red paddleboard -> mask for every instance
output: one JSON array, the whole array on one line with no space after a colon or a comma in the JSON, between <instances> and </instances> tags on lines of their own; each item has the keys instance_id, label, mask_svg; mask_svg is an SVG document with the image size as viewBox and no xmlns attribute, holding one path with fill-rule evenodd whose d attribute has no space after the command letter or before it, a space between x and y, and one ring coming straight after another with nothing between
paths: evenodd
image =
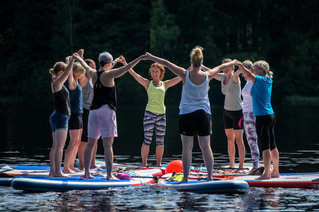
<instances>
[{"instance_id":1,"label":"red paddleboard","mask_svg":"<svg viewBox=\"0 0 319 212\"><path fill-rule=\"evenodd\" d=\"M234 177L231 179L239 180L243 180L247 182L251 187L272 187L293 188L315 188L319 189L319 172L314 172L312 173L287 173L281 174L279 178L275 178L264 180L258 180L256 179L260 176L255 175L251 175Z\"/></svg>"}]
</instances>

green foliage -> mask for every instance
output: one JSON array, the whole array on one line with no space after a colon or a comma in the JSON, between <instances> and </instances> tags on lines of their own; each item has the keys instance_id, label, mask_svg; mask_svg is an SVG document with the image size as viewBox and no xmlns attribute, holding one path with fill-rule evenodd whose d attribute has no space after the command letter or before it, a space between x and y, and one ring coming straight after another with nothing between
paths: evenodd
<instances>
[{"instance_id":1,"label":"green foliage","mask_svg":"<svg viewBox=\"0 0 319 212\"><path fill-rule=\"evenodd\" d=\"M279 103L287 96L318 96L319 90L319 73L318 69L319 45L318 35L319 31L319 2L314 0L305 1L293 0L287 1L265 0L256 1L242 0L237 1L225 0L204 0L182 1L157 0L151 1L144 0L138 1L114 0L105 1L101 0L86 0L54 1L44 0L38 1L15 0L7 2L0 9L0 16L2 23L0 27L0 50L1 62L0 67L2 71L0 89L0 101L5 102L27 101L52 103L52 97L49 86L50 77L47 70L57 61L62 61L69 55L81 48L85 48L85 57L97 60L98 54L103 51L109 51L115 58L123 54L128 62L147 51L168 59L178 65L187 68L189 64L189 54L192 48L197 45L204 47L204 62L206 66L213 67L220 64L221 60L226 57L242 60L247 59L254 61L263 59L269 62L271 69L274 73L274 82L272 99L273 103ZM119 103L146 103L147 99L146 92L128 73L116 80ZM220 91L220 83L211 81L210 97L213 104L223 104L223 96ZM166 104L178 104L180 97L181 83L167 91ZM150 61L143 61L134 68L142 76L149 78L147 71L151 63ZM164 79L169 79L175 76L167 70Z\"/></svg>"},{"instance_id":2,"label":"green foliage","mask_svg":"<svg viewBox=\"0 0 319 212\"><path fill-rule=\"evenodd\" d=\"M301 96L293 95L295 96L290 96L286 97L283 99L283 103L284 105L295 106L319 106L319 97L309 97Z\"/></svg>"},{"instance_id":3,"label":"green foliage","mask_svg":"<svg viewBox=\"0 0 319 212\"><path fill-rule=\"evenodd\" d=\"M176 51L177 45L178 36L180 35L180 31L179 27L175 23L175 19L173 15L168 13L164 5L163 4L163 0L157 0L152 2L151 16L150 21L150 50L155 54L162 56L168 56L171 58L175 51Z\"/></svg>"}]
</instances>

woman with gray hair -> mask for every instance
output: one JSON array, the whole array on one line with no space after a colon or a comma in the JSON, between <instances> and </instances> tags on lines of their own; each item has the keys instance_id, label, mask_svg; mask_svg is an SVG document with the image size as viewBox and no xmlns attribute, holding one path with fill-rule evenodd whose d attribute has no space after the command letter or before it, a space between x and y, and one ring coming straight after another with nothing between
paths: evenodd
<instances>
[{"instance_id":1,"label":"woman with gray hair","mask_svg":"<svg viewBox=\"0 0 319 212\"><path fill-rule=\"evenodd\" d=\"M275 117L274 111L271 105L272 79L272 73L269 69L269 64L265 61L261 60L253 63L253 72L246 68L241 62L237 61L236 63L239 67L242 72L247 76L247 78L253 82L253 85L250 93L252 97L253 107L253 112L256 118L256 129L259 143L262 149L262 153L264 166L264 171L258 179L264 179L277 178L280 176L279 171L279 153L275 141L274 127L276 118ZM272 161L273 165L272 173L270 169Z\"/></svg>"},{"instance_id":2,"label":"woman with gray hair","mask_svg":"<svg viewBox=\"0 0 319 212\"><path fill-rule=\"evenodd\" d=\"M114 79L120 77L137 64L141 60L146 56L140 56L128 64L126 63L125 59L122 55L114 61L112 55L107 52L101 52L98 59L99 61L100 67L98 71L96 71L89 66L87 64L76 52L75 58L81 63L92 78L94 86L94 95L90 110L88 125L88 141L84 153L84 167L85 169L84 178L94 178L90 173L89 168L90 170L91 157L93 148L100 136L102 135L104 150L105 162L107 173L106 179L111 180L117 180L117 178L112 175L113 155L113 150L112 146L114 138L118 136L117 132L116 109L117 104L116 95L116 88ZM121 62L124 66L116 69L112 69L115 61Z\"/></svg>"}]
</instances>

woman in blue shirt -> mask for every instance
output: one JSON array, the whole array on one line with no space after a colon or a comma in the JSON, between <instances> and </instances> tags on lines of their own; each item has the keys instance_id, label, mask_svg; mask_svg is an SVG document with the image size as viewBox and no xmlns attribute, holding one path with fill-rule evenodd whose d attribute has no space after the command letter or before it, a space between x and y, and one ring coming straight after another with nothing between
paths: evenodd
<instances>
[{"instance_id":1,"label":"woman in blue shirt","mask_svg":"<svg viewBox=\"0 0 319 212\"><path fill-rule=\"evenodd\" d=\"M253 85L251 89L251 93L253 104L253 112L256 117L256 129L259 143L261 147L262 151L264 166L264 173L257 179L264 179L277 178L280 176L279 171L279 154L278 149L275 142L274 127L275 123L275 115L273 109L271 105L272 79L272 73L269 69L269 64L265 61L261 60L254 63L253 66L253 73L243 66L241 62L237 62L237 64L241 70L247 77L247 78L253 82ZM270 171L271 161L273 164L273 168L272 172Z\"/></svg>"}]
</instances>

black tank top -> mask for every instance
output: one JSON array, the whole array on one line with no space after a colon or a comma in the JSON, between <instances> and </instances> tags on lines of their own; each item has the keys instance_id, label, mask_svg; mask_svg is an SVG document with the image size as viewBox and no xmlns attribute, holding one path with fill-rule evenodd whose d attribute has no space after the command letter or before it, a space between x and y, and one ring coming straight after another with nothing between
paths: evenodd
<instances>
[{"instance_id":1,"label":"black tank top","mask_svg":"<svg viewBox=\"0 0 319 212\"><path fill-rule=\"evenodd\" d=\"M57 92L54 93L55 107L55 109L58 113L70 116L71 113L70 108L70 104L69 93L65 86L63 85L61 90Z\"/></svg>"},{"instance_id":2,"label":"black tank top","mask_svg":"<svg viewBox=\"0 0 319 212\"><path fill-rule=\"evenodd\" d=\"M103 86L100 80L100 75L104 72L102 71L98 71L97 74L97 80L95 84L94 85L94 95L91 107L90 106L90 110L92 110L97 109L106 104L108 104L109 105L111 109L116 110L116 106L117 102L116 97L116 88L115 84L113 87L107 87Z\"/></svg>"}]
</instances>

